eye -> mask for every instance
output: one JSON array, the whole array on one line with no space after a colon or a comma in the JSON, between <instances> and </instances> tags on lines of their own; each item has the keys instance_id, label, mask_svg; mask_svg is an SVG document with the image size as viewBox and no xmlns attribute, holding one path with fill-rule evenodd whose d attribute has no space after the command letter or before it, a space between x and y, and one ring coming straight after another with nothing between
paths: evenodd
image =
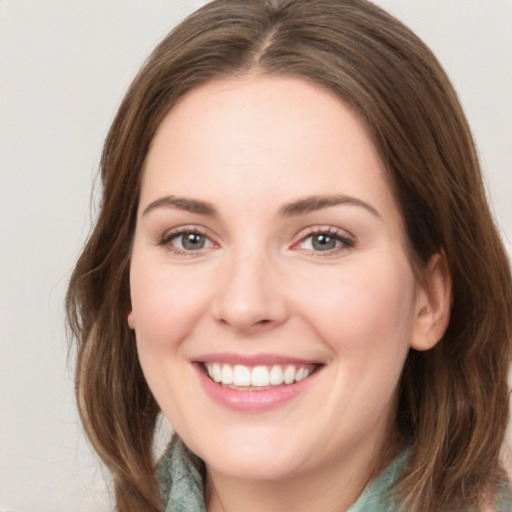
<instances>
[{"instance_id":1,"label":"eye","mask_svg":"<svg viewBox=\"0 0 512 512\"><path fill-rule=\"evenodd\" d=\"M192 252L207 248L213 247L213 242L204 234L196 230L181 230L179 231L174 231L165 235L161 240L160 244L168 247L177 252Z\"/></svg>"},{"instance_id":2,"label":"eye","mask_svg":"<svg viewBox=\"0 0 512 512\"><path fill-rule=\"evenodd\" d=\"M185 250L196 250L204 248L207 242L207 238L203 235L198 233L186 233L175 236L172 240L173 244Z\"/></svg>"},{"instance_id":3,"label":"eye","mask_svg":"<svg viewBox=\"0 0 512 512\"><path fill-rule=\"evenodd\" d=\"M330 253L347 248L351 248L355 246L355 241L331 229L318 231L303 237L297 245L301 249L308 251Z\"/></svg>"},{"instance_id":4,"label":"eye","mask_svg":"<svg viewBox=\"0 0 512 512\"><path fill-rule=\"evenodd\" d=\"M325 251L334 249L340 245L340 241L333 236L325 233L309 235L302 243L302 248L311 250L320 251Z\"/></svg>"}]
</instances>

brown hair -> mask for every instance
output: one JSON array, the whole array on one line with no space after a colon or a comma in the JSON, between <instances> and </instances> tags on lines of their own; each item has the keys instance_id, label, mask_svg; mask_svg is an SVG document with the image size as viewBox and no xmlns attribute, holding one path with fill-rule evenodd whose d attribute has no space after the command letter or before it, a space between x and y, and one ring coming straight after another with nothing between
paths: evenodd
<instances>
[{"instance_id":1,"label":"brown hair","mask_svg":"<svg viewBox=\"0 0 512 512\"><path fill-rule=\"evenodd\" d=\"M95 449L113 474L117 506L122 511L163 510L154 473L152 441L159 410L139 367L134 338L126 320L130 305L128 274L143 163L155 131L175 102L190 89L213 78L258 73L301 77L335 93L340 99L353 107L364 121L385 164L403 216L413 262L420 269L437 251L445 253L453 281L453 300L450 324L442 340L431 350L423 352L410 351L400 384L397 430L413 447L410 462L400 481L400 493L410 510L421 512L480 507L501 477L499 456L508 418L507 372L511 358L512 322L512 283L509 264L486 201L475 147L459 101L444 71L427 47L406 26L365 0L216 0L197 11L172 31L154 51L133 82L120 107L106 140L101 162L103 197L97 222L72 275L67 297L68 322L77 341L76 393L82 421Z\"/></svg>"}]
</instances>

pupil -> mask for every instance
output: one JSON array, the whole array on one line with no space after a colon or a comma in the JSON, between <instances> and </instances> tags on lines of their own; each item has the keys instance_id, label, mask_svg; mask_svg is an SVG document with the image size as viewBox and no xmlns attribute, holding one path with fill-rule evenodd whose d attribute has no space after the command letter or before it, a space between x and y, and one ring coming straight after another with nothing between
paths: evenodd
<instances>
[{"instance_id":1,"label":"pupil","mask_svg":"<svg viewBox=\"0 0 512 512\"><path fill-rule=\"evenodd\" d=\"M204 236L200 234L194 233L190 233L185 235L183 239L183 247L188 250L200 249L204 247L205 241Z\"/></svg>"},{"instance_id":2,"label":"pupil","mask_svg":"<svg viewBox=\"0 0 512 512\"><path fill-rule=\"evenodd\" d=\"M314 236L312 244L314 249L321 251L329 250L335 248L336 239L328 235L322 234Z\"/></svg>"}]
</instances>

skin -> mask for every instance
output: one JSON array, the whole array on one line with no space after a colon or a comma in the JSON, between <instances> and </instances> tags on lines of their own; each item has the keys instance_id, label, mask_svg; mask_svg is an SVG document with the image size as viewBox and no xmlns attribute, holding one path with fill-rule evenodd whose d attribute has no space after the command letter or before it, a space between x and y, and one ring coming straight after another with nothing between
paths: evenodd
<instances>
[{"instance_id":1,"label":"skin","mask_svg":"<svg viewBox=\"0 0 512 512\"><path fill-rule=\"evenodd\" d=\"M127 320L135 332L141 365L149 385L166 417L187 445L205 461L207 468L206 500L209 511L346 510L381 466L382 447L392 439L397 384L410 346L424 351L439 341L448 321L450 283L443 257L436 255L423 271L422 287L418 284L407 256L401 216L375 147L357 115L333 95L297 78L252 76L213 81L187 93L169 113L157 131L145 164L133 249L130 278L132 309ZM269 410L235 411L216 402L204 391L194 361L211 353L257 356L262 354L301 358L321 365L297 396ZM350 197L349 201L284 215L284 206L309 196ZM170 195L208 204L194 213L163 199ZM183 245L183 232L200 232L198 249ZM320 250L318 232L335 238L328 250Z\"/></svg>"}]
</instances>

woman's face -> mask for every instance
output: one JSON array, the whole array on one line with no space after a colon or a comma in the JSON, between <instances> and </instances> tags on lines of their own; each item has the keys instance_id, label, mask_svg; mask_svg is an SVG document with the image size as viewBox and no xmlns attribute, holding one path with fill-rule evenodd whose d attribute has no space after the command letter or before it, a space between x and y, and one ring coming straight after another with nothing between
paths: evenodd
<instances>
[{"instance_id":1,"label":"woman's face","mask_svg":"<svg viewBox=\"0 0 512 512\"><path fill-rule=\"evenodd\" d=\"M364 127L352 110L330 94L297 78L253 77L210 82L186 94L164 119L154 139L145 164L132 258L130 279L132 308L128 320L135 332L141 365L150 387L164 414L188 446L204 460L211 472L245 478L278 479L315 471L371 456L382 446L394 410L397 384L408 350L415 337L419 291L406 253L401 218L376 150Z\"/></svg>"}]
</instances>

